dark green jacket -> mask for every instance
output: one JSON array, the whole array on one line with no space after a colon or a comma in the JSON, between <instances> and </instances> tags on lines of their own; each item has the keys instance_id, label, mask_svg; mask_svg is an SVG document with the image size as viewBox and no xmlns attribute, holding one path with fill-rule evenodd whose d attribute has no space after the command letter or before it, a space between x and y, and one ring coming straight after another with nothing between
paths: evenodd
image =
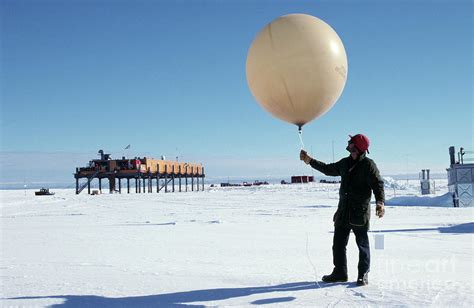
<instances>
[{"instance_id":1,"label":"dark green jacket","mask_svg":"<svg viewBox=\"0 0 474 308\"><path fill-rule=\"evenodd\" d=\"M370 201L373 190L376 201L385 201L384 190L384 183L379 173L379 171L374 161L362 154L356 162L349 156L335 163L327 164L314 159L311 160L310 165L315 169L328 176L341 176L341 184L339 192L339 198L338 208L334 216L334 223L336 227L342 227L369 230L370 211Z\"/></svg>"}]
</instances>

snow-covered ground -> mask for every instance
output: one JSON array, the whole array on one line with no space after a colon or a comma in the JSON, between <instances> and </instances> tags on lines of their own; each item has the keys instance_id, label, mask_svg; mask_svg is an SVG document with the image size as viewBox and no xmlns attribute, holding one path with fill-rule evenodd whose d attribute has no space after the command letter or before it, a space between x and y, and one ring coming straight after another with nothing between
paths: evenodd
<instances>
[{"instance_id":1,"label":"snow-covered ground","mask_svg":"<svg viewBox=\"0 0 474 308\"><path fill-rule=\"evenodd\" d=\"M388 205L383 219L372 218L371 244L372 248L372 268L367 287L355 287L358 254L353 235L348 246L349 283L323 284L319 278L332 270L332 216L337 205L337 184L272 185L256 187L206 188L205 192L136 194L75 195L73 190L56 190L56 196L35 197L32 190L1 191L1 265L1 306L10 307L63 305L67 307L118 307L245 306L263 305L272 306L412 306L417 307L434 306L473 307L473 256L474 208L452 208L431 199L419 199L417 186L413 183L386 185L387 198L402 197L413 206L406 206L398 199ZM384 235L384 249L374 249L374 237ZM446 182L437 183L438 197L447 192Z\"/></svg>"}]
</instances>

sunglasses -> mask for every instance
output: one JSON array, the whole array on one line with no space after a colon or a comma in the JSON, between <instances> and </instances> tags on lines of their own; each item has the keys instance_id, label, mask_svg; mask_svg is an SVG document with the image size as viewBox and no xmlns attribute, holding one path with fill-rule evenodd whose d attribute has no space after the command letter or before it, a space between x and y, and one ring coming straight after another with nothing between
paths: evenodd
<instances>
[{"instance_id":1,"label":"sunglasses","mask_svg":"<svg viewBox=\"0 0 474 308\"><path fill-rule=\"evenodd\" d=\"M354 144L354 142L351 142L349 139L348 143L347 150L351 152L352 153L359 153L359 152L355 146L354 145L351 149L350 146L352 144Z\"/></svg>"}]
</instances>

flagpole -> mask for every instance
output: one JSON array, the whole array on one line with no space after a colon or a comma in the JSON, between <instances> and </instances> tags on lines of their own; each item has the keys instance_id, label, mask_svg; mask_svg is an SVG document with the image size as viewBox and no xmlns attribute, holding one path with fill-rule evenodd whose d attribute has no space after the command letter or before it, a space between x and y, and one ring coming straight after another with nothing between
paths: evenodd
<instances>
[{"instance_id":1,"label":"flagpole","mask_svg":"<svg viewBox=\"0 0 474 308\"><path fill-rule=\"evenodd\" d=\"M130 144L128 145L124 148L125 150L125 157L126 159L128 155L129 156L130 153L131 152L126 150L130 150L131 146Z\"/></svg>"}]
</instances>

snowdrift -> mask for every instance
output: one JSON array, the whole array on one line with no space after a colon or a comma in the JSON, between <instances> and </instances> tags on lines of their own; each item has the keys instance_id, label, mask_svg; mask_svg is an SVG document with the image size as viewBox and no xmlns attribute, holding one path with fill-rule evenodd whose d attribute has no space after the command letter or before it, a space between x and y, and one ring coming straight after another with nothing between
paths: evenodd
<instances>
[{"instance_id":1,"label":"snowdrift","mask_svg":"<svg viewBox=\"0 0 474 308\"><path fill-rule=\"evenodd\" d=\"M396 206L415 206L438 207L453 207L453 201L452 194L448 192L444 195L432 197L412 196L407 196L395 197L386 201L385 205Z\"/></svg>"},{"instance_id":2,"label":"snowdrift","mask_svg":"<svg viewBox=\"0 0 474 308\"><path fill-rule=\"evenodd\" d=\"M398 190L408 190L410 187L408 185L404 184L400 181L398 181L394 179L391 177L383 177L384 183L384 187L387 189L392 189L394 188ZM412 186L411 188L413 188Z\"/></svg>"}]
</instances>

